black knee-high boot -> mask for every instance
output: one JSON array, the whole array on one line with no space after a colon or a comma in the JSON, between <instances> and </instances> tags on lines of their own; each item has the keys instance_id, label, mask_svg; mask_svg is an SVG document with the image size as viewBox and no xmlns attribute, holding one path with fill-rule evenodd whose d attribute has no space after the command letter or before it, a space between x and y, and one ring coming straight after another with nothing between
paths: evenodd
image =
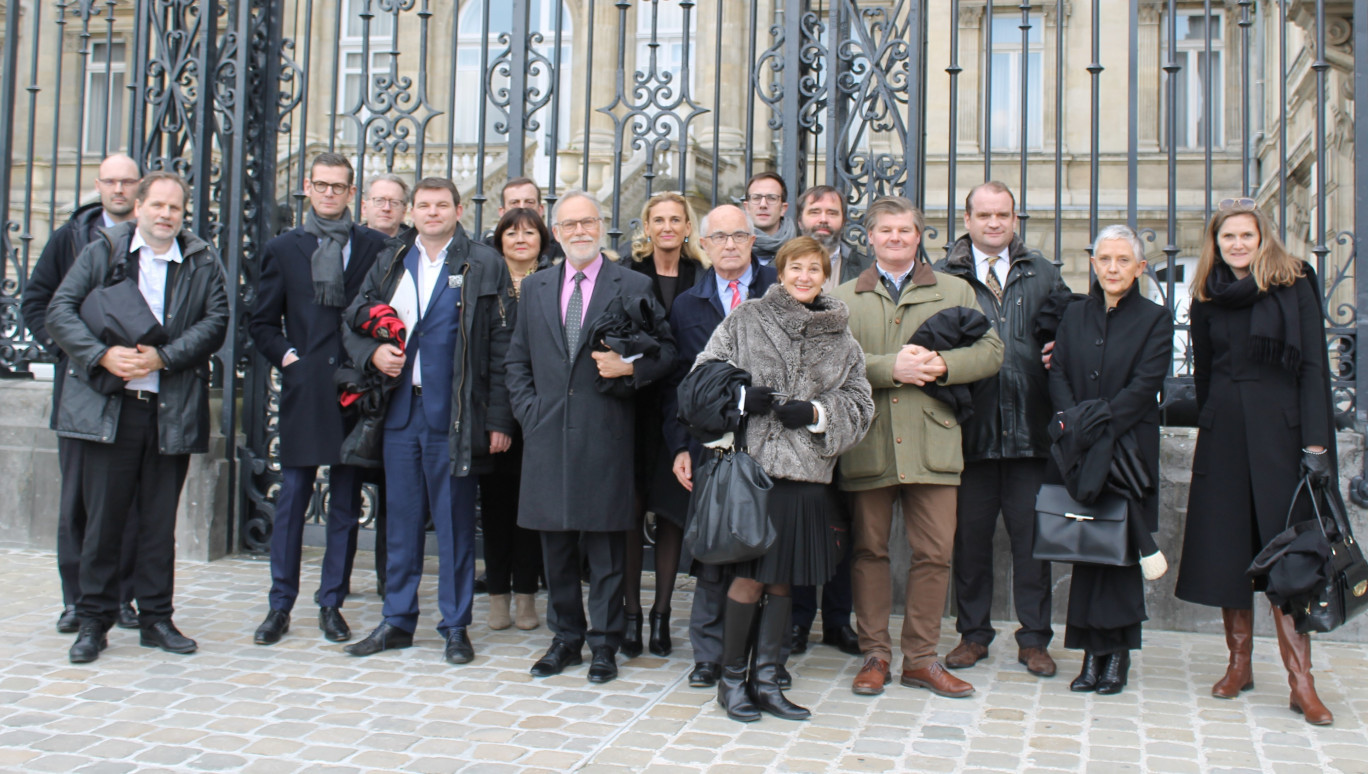
<instances>
[{"instance_id":1,"label":"black knee-high boot","mask_svg":"<svg viewBox=\"0 0 1368 774\"><path fill-rule=\"evenodd\" d=\"M811 716L810 710L788 701L778 683L777 672L783 665L785 639L789 632L791 617L792 599L786 596L768 595L761 614L756 646L756 667L751 673L749 681L751 697L758 708L783 719L804 720Z\"/></svg>"},{"instance_id":2,"label":"black knee-high boot","mask_svg":"<svg viewBox=\"0 0 1368 774\"><path fill-rule=\"evenodd\" d=\"M760 713L748 694L747 683L751 629L759 603L744 603L727 598L724 609L723 662L722 674L718 682L718 702L731 718L743 722L751 722L760 719Z\"/></svg>"}]
</instances>

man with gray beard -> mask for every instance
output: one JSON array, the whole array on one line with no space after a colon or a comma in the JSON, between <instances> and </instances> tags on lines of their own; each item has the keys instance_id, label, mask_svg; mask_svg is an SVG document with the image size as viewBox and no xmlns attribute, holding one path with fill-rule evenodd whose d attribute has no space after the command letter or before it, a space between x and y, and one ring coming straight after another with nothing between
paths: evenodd
<instances>
[{"instance_id":1,"label":"man with gray beard","mask_svg":"<svg viewBox=\"0 0 1368 774\"><path fill-rule=\"evenodd\" d=\"M830 292L838 286L859 276L872 262L866 253L843 242L842 237L847 218L847 204L845 198L838 189L828 185L820 185L809 188L801 194L798 200L798 229L801 234L815 238L830 254L832 270L823 288L824 292Z\"/></svg>"}]
</instances>

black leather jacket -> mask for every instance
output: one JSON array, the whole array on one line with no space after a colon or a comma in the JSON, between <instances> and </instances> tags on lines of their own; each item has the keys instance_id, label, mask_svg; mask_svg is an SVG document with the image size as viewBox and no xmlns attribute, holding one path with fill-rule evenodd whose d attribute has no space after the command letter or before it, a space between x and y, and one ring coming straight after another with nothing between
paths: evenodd
<instances>
[{"instance_id":1,"label":"black leather jacket","mask_svg":"<svg viewBox=\"0 0 1368 774\"><path fill-rule=\"evenodd\" d=\"M1069 292L1057 268L1037 251L1029 249L1015 236L1009 247L1010 264L1000 304L977 276L970 239L966 234L953 243L947 256L935 268L963 279L972 285L980 306L1005 345L1003 363L997 375L972 384L974 414L962 427L965 462L995 459L1047 458L1050 444L1046 426L1052 413L1046 372L1041 362L1041 349L1033 337L1033 321L1043 301L1055 292Z\"/></svg>"},{"instance_id":2,"label":"black leather jacket","mask_svg":"<svg viewBox=\"0 0 1368 774\"><path fill-rule=\"evenodd\" d=\"M183 261L169 280L164 325L170 341L157 349L165 366L160 374L158 405L159 452L168 455L207 452L210 429L209 402L210 357L221 348L227 333L229 312L224 271L216 250L210 244L184 229L177 238ZM122 393L106 397L76 377L78 371L93 372L109 347L97 339L80 317L80 306L88 294L103 283L114 266L126 260L136 223L128 222L101 231L101 237L86 246L55 293L47 309L46 330L68 356L66 377L58 411L56 430L62 436L107 443L113 443L123 400Z\"/></svg>"}]
</instances>

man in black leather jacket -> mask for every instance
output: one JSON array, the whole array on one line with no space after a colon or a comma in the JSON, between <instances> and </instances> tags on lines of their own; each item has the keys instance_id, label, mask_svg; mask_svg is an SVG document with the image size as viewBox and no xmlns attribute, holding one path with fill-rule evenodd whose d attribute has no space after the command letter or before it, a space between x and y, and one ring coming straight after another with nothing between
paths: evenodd
<instances>
[{"instance_id":1,"label":"man in black leather jacket","mask_svg":"<svg viewBox=\"0 0 1368 774\"><path fill-rule=\"evenodd\" d=\"M994 572L993 541L999 511L1007 527L1013 554L1013 597L1020 626L1016 634L1019 662L1039 676L1053 676L1056 667L1047 650L1051 639L1051 565L1032 559L1035 498L1043 479L1049 447L1047 425L1051 412L1043 354L1032 333L1036 311L1051 294L1069 291L1055 266L1016 237L1015 197L1005 185L992 180L972 189L966 199L964 221L967 233L952 244L947 257L935 268L967 280L1004 345L1003 365L997 375L972 384L974 412L963 428L964 470L959 491L953 574L961 642L944 660L950 668L969 668L986 656L995 633L991 623Z\"/></svg>"}]
</instances>

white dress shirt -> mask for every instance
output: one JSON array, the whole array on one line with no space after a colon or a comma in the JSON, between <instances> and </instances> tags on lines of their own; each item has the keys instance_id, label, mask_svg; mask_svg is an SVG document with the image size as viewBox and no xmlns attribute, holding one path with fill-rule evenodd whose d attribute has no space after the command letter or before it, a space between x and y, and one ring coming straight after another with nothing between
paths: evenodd
<instances>
[{"instance_id":1,"label":"white dress shirt","mask_svg":"<svg viewBox=\"0 0 1368 774\"><path fill-rule=\"evenodd\" d=\"M413 322L404 321L411 336L414 326L426 310L439 280L443 274L443 267L452 240L448 240L441 250L434 256L429 256L421 239L414 242L419 252L419 275L416 279L418 312ZM421 386L421 350L414 355L411 383L415 386Z\"/></svg>"},{"instance_id":2,"label":"white dress shirt","mask_svg":"<svg viewBox=\"0 0 1368 774\"><path fill-rule=\"evenodd\" d=\"M166 296L166 282L170 262L181 263L183 259L177 242L173 240L167 252L159 255L154 252L152 247L145 242L139 230L135 230L130 246L130 252L137 251L139 256L138 277L138 287L148 306L159 323L165 323L164 315ZM125 389L159 392L159 372L126 381Z\"/></svg>"},{"instance_id":3,"label":"white dress shirt","mask_svg":"<svg viewBox=\"0 0 1368 774\"><path fill-rule=\"evenodd\" d=\"M987 274L990 270L989 261L990 255L982 251L976 246L971 245L972 253L974 258L976 275L980 282L987 284ZM1005 287L1006 276L1010 267L1009 248L1004 248L997 257L998 259L991 268L996 276L1000 287Z\"/></svg>"}]
</instances>

